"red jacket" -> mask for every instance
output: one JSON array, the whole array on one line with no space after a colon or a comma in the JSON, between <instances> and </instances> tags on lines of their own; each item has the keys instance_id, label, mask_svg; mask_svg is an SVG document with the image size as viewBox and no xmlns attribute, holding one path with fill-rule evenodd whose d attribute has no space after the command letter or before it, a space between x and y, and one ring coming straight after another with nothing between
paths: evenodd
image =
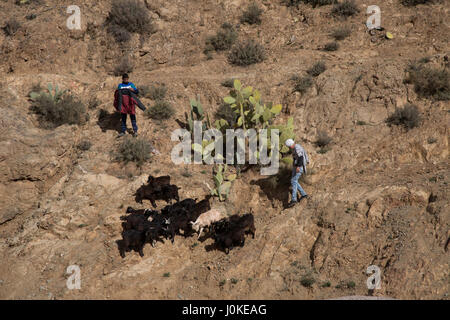
<instances>
[{"instance_id":1,"label":"red jacket","mask_svg":"<svg viewBox=\"0 0 450 320\"><path fill-rule=\"evenodd\" d=\"M131 95L122 94L122 101L121 106L118 106L119 102L119 92L120 91L116 90L114 96L114 107L123 114L135 114L135 106L137 103L132 97Z\"/></svg>"}]
</instances>

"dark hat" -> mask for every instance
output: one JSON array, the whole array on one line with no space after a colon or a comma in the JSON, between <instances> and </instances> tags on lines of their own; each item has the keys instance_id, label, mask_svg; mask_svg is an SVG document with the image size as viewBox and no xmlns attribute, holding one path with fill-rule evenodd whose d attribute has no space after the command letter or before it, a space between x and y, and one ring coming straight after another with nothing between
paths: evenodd
<instances>
[{"instance_id":1,"label":"dark hat","mask_svg":"<svg viewBox=\"0 0 450 320\"><path fill-rule=\"evenodd\" d=\"M122 79L129 78L128 74L126 73L125 72L122 76Z\"/></svg>"}]
</instances>

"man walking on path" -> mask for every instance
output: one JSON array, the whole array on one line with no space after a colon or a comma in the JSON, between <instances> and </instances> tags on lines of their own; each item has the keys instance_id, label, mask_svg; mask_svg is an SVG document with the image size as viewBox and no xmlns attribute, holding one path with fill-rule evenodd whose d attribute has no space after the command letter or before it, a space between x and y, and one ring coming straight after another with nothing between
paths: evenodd
<instances>
[{"instance_id":1,"label":"man walking on path","mask_svg":"<svg viewBox=\"0 0 450 320\"><path fill-rule=\"evenodd\" d=\"M300 144L295 144L294 139L288 139L285 143L287 147L291 149L293 153L293 165L291 181L292 189L292 196L291 200L288 205L288 208L293 207L297 203L303 199L308 197L308 196L301 186L298 181L301 175L304 173L306 174L306 166L309 162L308 156L307 156L306 152ZM301 196L300 200L297 202L297 190L300 192Z\"/></svg>"},{"instance_id":2,"label":"man walking on path","mask_svg":"<svg viewBox=\"0 0 450 320\"><path fill-rule=\"evenodd\" d=\"M128 75L124 74L122 78L123 82L120 84L115 92L114 106L117 111L121 113L121 131L119 137L125 135L127 128L126 122L128 113L130 117L133 129L133 136L137 136L138 127L136 121L135 106L137 106L144 111L146 110L145 106L141 102L136 95L137 95L139 91L134 84L128 81Z\"/></svg>"}]
</instances>

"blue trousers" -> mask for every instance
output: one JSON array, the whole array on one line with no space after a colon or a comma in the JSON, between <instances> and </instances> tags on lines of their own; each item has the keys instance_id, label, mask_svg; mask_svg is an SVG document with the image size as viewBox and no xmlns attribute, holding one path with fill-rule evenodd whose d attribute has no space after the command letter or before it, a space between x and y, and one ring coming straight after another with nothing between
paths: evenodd
<instances>
[{"instance_id":1,"label":"blue trousers","mask_svg":"<svg viewBox=\"0 0 450 320\"><path fill-rule=\"evenodd\" d=\"M300 172L296 172L296 167L294 167L292 171L291 183L292 187L292 196L291 201L297 201L297 189L303 197L304 196L308 195L306 193L301 186L298 181L300 177L303 173L303 169L304 168L300 167Z\"/></svg>"},{"instance_id":2,"label":"blue trousers","mask_svg":"<svg viewBox=\"0 0 450 320\"><path fill-rule=\"evenodd\" d=\"M121 126L122 131L124 134L127 130L127 126L126 122L127 118L127 114L126 113L122 113L121 116L121 121L122 119ZM133 129L136 134L138 129L137 125L136 120L136 115L130 114L130 117Z\"/></svg>"}]
</instances>

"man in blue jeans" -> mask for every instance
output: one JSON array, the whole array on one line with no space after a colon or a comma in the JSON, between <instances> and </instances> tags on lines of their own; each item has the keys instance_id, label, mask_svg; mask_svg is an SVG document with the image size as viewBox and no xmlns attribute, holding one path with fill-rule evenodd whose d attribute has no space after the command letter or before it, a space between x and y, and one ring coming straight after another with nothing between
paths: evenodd
<instances>
[{"instance_id":1,"label":"man in blue jeans","mask_svg":"<svg viewBox=\"0 0 450 320\"><path fill-rule=\"evenodd\" d=\"M285 143L287 147L291 149L293 154L293 167L291 180L292 190L292 196L291 200L288 205L288 208L292 207L296 204L303 199L308 197L308 196L301 186L298 181L301 175L304 173L306 174L306 166L309 162L308 156L307 156L306 152L300 144L295 144L294 139L288 139ZM297 202L297 190L300 192L301 196L300 200Z\"/></svg>"}]
</instances>

